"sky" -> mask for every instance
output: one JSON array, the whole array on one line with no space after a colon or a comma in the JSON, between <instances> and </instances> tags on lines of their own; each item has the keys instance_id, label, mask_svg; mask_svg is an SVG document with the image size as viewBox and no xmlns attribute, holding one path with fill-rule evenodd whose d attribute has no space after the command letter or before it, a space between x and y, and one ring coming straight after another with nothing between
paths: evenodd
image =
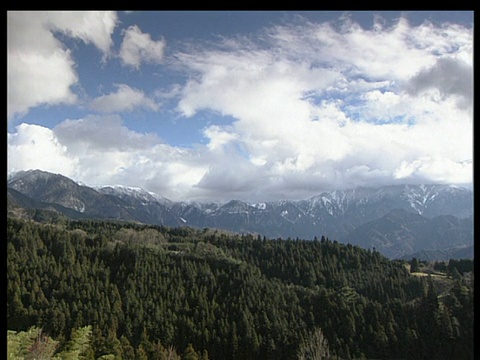
<instances>
[{"instance_id":1,"label":"sky","mask_svg":"<svg viewBox=\"0 0 480 360\"><path fill-rule=\"evenodd\" d=\"M368 11L243 11L13 12L7 12L7 175L23 170L38 169L64 175L89 186L116 185L139 187L177 201L224 201L235 199L252 202L307 198L328 190L401 184L442 183L473 186L473 11L372 12Z\"/></svg>"}]
</instances>

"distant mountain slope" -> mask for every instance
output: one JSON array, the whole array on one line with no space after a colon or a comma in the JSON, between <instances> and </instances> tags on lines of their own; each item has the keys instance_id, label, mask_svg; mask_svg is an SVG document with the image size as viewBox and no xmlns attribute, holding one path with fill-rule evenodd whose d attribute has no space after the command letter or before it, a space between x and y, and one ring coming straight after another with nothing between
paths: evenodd
<instances>
[{"instance_id":1,"label":"distant mountain slope","mask_svg":"<svg viewBox=\"0 0 480 360\"><path fill-rule=\"evenodd\" d=\"M136 188L117 186L107 186L96 189L98 192L106 196L123 200L122 201L122 205L126 207L128 212L139 221L147 223L160 224L170 226L181 226L185 224L180 217L170 210L172 202L169 200L156 194L147 192L140 188Z\"/></svg>"},{"instance_id":2,"label":"distant mountain slope","mask_svg":"<svg viewBox=\"0 0 480 360\"><path fill-rule=\"evenodd\" d=\"M473 245L473 218L460 219L450 215L443 215L430 219L417 214L410 213L402 209L395 209L379 219L361 225L350 232L344 241L366 248L374 248L383 254L391 258L397 258L424 250L434 250L445 251L454 248L462 248Z\"/></svg>"},{"instance_id":3,"label":"distant mountain slope","mask_svg":"<svg viewBox=\"0 0 480 360\"><path fill-rule=\"evenodd\" d=\"M441 250L437 249L423 249L417 252L403 256L402 259L409 261L414 257L419 260L434 261L446 261L450 259L474 259L474 248L473 244L468 246L462 246L449 248Z\"/></svg>"},{"instance_id":4,"label":"distant mountain slope","mask_svg":"<svg viewBox=\"0 0 480 360\"><path fill-rule=\"evenodd\" d=\"M140 199L133 196L123 196L107 191L100 192L92 188L80 185L68 178L58 174L54 174L38 170L32 170L18 173L10 178L7 186L31 198L41 202L57 204L67 208L72 209L89 217L93 217L137 221L148 223L163 223L170 226L180 226L183 222L164 205L152 201L144 202Z\"/></svg>"},{"instance_id":5,"label":"distant mountain slope","mask_svg":"<svg viewBox=\"0 0 480 360\"><path fill-rule=\"evenodd\" d=\"M390 186L377 189L369 188L360 188L351 190L326 192L308 199L299 201L291 201L285 200L259 204L249 204L236 201L234 206L232 202L223 205L213 204L200 206L183 204L174 206L172 210L185 220L188 225L201 227L210 226L227 226L230 230L258 232L271 237L295 237L311 239L316 236L327 234L331 238L344 242L350 232L361 225L378 219L395 209L402 209L408 213L421 215L427 218L431 218L443 215L452 215L458 217L467 217L473 215L473 199L472 192L466 189L447 185L422 185L418 186L403 185L399 186ZM236 214L236 220L232 220L233 214Z\"/></svg>"},{"instance_id":6,"label":"distant mountain slope","mask_svg":"<svg viewBox=\"0 0 480 360\"><path fill-rule=\"evenodd\" d=\"M63 206L58 204L39 201L27 196L12 188L7 188L7 212L13 212L18 209L33 209L44 210L49 212L53 212L58 214L62 214L70 218L76 219L77 218L87 218L86 215L72 209Z\"/></svg>"},{"instance_id":7,"label":"distant mountain slope","mask_svg":"<svg viewBox=\"0 0 480 360\"><path fill-rule=\"evenodd\" d=\"M173 202L161 196L142 189L115 185L93 188L80 185L65 176L37 170L18 172L8 179L8 187L34 200L21 200L24 207L40 207L35 201L60 205L88 217L118 219L170 226L188 226L200 228L215 228L244 233L255 233L270 237L312 239L323 235L341 242L349 242L369 248L375 246L377 250L390 257L401 257L424 249L445 251L452 247L473 245L473 192L464 188L450 185L403 185L324 192L308 199L297 201L284 200L254 204L233 200L223 204L215 203Z\"/></svg>"},{"instance_id":8,"label":"distant mountain slope","mask_svg":"<svg viewBox=\"0 0 480 360\"><path fill-rule=\"evenodd\" d=\"M118 199L115 197L109 198L102 195L90 187L80 185L68 178L59 174L54 174L38 170L19 172L8 181L8 187L12 188L34 199L45 202L54 203L73 209L81 213L101 214L102 213L112 213L118 210Z\"/></svg>"}]
</instances>

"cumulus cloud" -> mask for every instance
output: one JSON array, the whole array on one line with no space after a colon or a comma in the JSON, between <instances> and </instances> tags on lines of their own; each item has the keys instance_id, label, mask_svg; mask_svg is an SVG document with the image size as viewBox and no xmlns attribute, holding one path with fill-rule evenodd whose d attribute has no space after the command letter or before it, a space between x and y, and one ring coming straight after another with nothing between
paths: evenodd
<instances>
[{"instance_id":1,"label":"cumulus cloud","mask_svg":"<svg viewBox=\"0 0 480 360\"><path fill-rule=\"evenodd\" d=\"M156 112L159 108L159 105L145 95L144 92L138 89L132 88L125 84L116 84L117 91L113 93L95 98L90 104L89 108L96 111L106 113L110 113L127 111L131 111L138 107L146 108Z\"/></svg>"},{"instance_id":2,"label":"cumulus cloud","mask_svg":"<svg viewBox=\"0 0 480 360\"><path fill-rule=\"evenodd\" d=\"M403 161L399 167L395 170L394 175L397 179L402 179L409 178L422 182L428 181L454 183L463 183L465 178L469 178L471 175L471 161L454 161L450 159L436 157L426 156L417 159L411 162Z\"/></svg>"},{"instance_id":3,"label":"cumulus cloud","mask_svg":"<svg viewBox=\"0 0 480 360\"><path fill-rule=\"evenodd\" d=\"M142 62L157 64L162 62L164 51L166 44L166 40L162 39L156 41L152 40L150 34L142 33L141 29L135 24L124 31L124 36L119 55L124 65L128 65L138 69Z\"/></svg>"},{"instance_id":4,"label":"cumulus cloud","mask_svg":"<svg viewBox=\"0 0 480 360\"><path fill-rule=\"evenodd\" d=\"M53 130L54 134L62 144L68 145L68 149L77 152L81 151L90 152L95 152L109 150L134 151L148 148L162 141L154 134L142 134L129 130L123 123L122 119L117 115L98 116L90 115L82 119L72 120L66 120L57 125Z\"/></svg>"},{"instance_id":5,"label":"cumulus cloud","mask_svg":"<svg viewBox=\"0 0 480 360\"><path fill-rule=\"evenodd\" d=\"M71 37L80 39L84 42L93 44L104 54L109 56L113 43L111 36L118 22L117 15L113 12L91 11L54 11L52 12L47 12L48 23L47 27L53 30L60 31Z\"/></svg>"},{"instance_id":6,"label":"cumulus cloud","mask_svg":"<svg viewBox=\"0 0 480 360\"><path fill-rule=\"evenodd\" d=\"M58 125L52 130L42 126L23 124L17 126L14 132L8 134L8 173L28 169L40 169L60 173L92 186L108 184L121 184L142 187L173 199L194 198L199 195L194 187L208 171L208 157L192 150L173 147L165 144L154 134L143 134L127 129L118 115L90 116L83 119L66 120Z\"/></svg>"},{"instance_id":7,"label":"cumulus cloud","mask_svg":"<svg viewBox=\"0 0 480 360\"><path fill-rule=\"evenodd\" d=\"M17 126L14 133L8 133L7 140L8 151L7 162L8 173L29 169L41 169L74 177L77 175L76 170L78 163L78 159L74 156L70 156L67 152L67 147L59 142L52 130L41 126L22 123Z\"/></svg>"},{"instance_id":8,"label":"cumulus cloud","mask_svg":"<svg viewBox=\"0 0 480 360\"><path fill-rule=\"evenodd\" d=\"M54 36L54 32L61 32L68 36L80 39L86 43L92 43L105 55L109 53L112 43L110 37L116 25L117 19L115 12L52 12L8 11L7 16L7 114L9 119L26 114L33 107L45 104L71 104L76 102L77 97L70 87L78 82L78 76L75 70L75 63L70 51Z\"/></svg>"},{"instance_id":9,"label":"cumulus cloud","mask_svg":"<svg viewBox=\"0 0 480 360\"><path fill-rule=\"evenodd\" d=\"M209 112L230 120L225 124L214 115L202 131L207 143L183 148L168 145L155 135L138 133L127 128L118 115L87 116L82 119L66 120L52 129L34 128L50 150L49 163L65 164L72 161L78 179L93 185L118 183L143 187L175 200L211 199L224 200L235 198L251 201L261 201L282 198L305 198L324 190L415 182L472 183L473 129L471 81L473 33L471 29L455 25L434 26L430 22L412 27L405 18L389 26L377 18L372 29L366 29L344 17L340 23L310 23L306 21L271 27L253 37L222 38L218 43L187 44L186 50L168 61L188 79L155 96L175 103L177 112L186 118L176 121L195 121L198 114ZM137 67L144 62L157 62L163 58L163 40L156 42L134 26L124 33L124 64ZM91 108L101 112L130 111L138 106L153 110L159 109L142 91L119 84L116 91L93 100ZM9 169L31 164L20 156L22 146L31 151L40 151L26 124L9 135ZM138 35L140 40L134 46L131 39Z\"/></svg>"},{"instance_id":10,"label":"cumulus cloud","mask_svg":"<svg viewBox=\"0 0 480 360\"><path fill-rule=\"evenodd\" d=\"M212 151L220 152L223 148L248 161L249 165L234 167L228 163L208 172L198 186L210 191L215 188L229 190L219 185L221 177L231 179L231 172L237 173L237 180L226 181L232 193L243 187L246 194L264 187L271 195L274 188L277 196L292 196L292 188L298 196L328 188L389 184L398 181L439 181L467 183L472 182L472 166L463 160L472 158L472 112L457 107L452 99L438 99L420 91L434 86L444 93L460 95L471 105L471 67L465 59L472 57L472 30L457 26L434 27L430 22L413 27L403 18L389 28L379 21L370 29L365 29L347 18L338 23L283 25L267 29L256 42L251 39L239 38L229 39L211 49L179 54L178 58L192 73L183 90L177 109L187 117L192 117L200 111L211 110L237 120L227 126L211 125L204 133ZM258 184L251 176L262 179L264 186ZM446 60L446 55L457 60Z\"/></svg>"}]
</instances>

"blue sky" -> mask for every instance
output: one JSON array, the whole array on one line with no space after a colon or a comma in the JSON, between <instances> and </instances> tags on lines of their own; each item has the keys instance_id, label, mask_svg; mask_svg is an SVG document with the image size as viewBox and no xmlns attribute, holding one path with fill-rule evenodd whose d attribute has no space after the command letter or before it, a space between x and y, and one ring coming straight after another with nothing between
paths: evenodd
<instances>
[{"instance_id":1,"label":"blue sky","mask_svg":"<svg viewBox=\"0 0 480 360\"><path fill-rule=\"evenodd\" d=\"M8 173L36 168L63 174L91 186L111 184L140 187L174 200L224 201L231 199L258 201L307 198L325 190L407 183L450 183L472 186L473 171L473 12L441 12L223 11L192 11L90 12L7 12L7 129Z\"/></svg>"}]
</instances>

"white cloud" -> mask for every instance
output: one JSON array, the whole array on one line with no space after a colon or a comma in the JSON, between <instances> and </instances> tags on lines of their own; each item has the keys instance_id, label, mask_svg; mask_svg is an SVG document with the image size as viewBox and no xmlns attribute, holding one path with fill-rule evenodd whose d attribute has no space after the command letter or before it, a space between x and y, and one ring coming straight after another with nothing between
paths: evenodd
<instances>
[{"instance_id":1,"label":"white cloud","mask_svg":"<svg viewBox=\"0 0 480 360\"><path fill-rule=\"evenodd\" d=\"M41 126L22 123L16 127L16 133L8 133L7 140L8 151L7 152L8 173L30 169L42 169L46 171L63 174L66 176L77 176L76 169L79 160L74 156L67 155L67 147L61 144L56 137L52 130Z\"/></svg>"},{"instance_id":2,"label":"white cloud","mask_svg":"<svg viewBox=\"0 0 480 360\"><path fill-rule=\"evenodd\" d=\"M83 119L63 121L52 130L38 125L22 124L16 127L14 132L8 134L8 173L29 169L39 169L63 174L91 186L109 184L122 184L142 187L174 199L194 198L199 195L194 187L202 178L208 169L208 158L194 151L172 147L163 143L156 135L139 133L128 129L123 125L121 118L115 115L106 116L89 116Z\"/></svg>"},{"instance_id":3,"label":"white cloud","mask_svg":"<svg viewBox=\"0 0 480 360\"><path fill-rule=\"evenodd\" d=\"M90 109L100 112L108 113L128 111L131 111L138 107L146 108L156 112L159 108L159 105L145 95L141 90L132 88L124 84L116 84L117 91L107 95L103 95L94 99L89 106Z\"/></svg>"},{"instance_id":4,"label":"white cloud","mask_svg":"<svg viewBox=\"0 0 480 360\"><path fill-rule=\"evenodd\" d=\"M66 145L70 151L79 152L94 152L111 150L128 151L134 151L146 149L162 141L156 135L152 134L142 134L129 130L123 123L122 119L117 115L98 116L90 115L82 119L74 120L66 120L56 126L53 131L56 136L61 143Z\"/></svg>"},{"instance_id":5,"label":"white cloud","mask_svg":"<svg viewBox=\"0 0 480 360\"><path fill-rule=\"evenodd\" d=\"M117 16L115 12L89 11L55 11L51 12L47 12L46 16L48 19L48 27L66 34L71 37L80 39L86 43L93 43L104 55L109 55L113 44L111 36L118 22Z\"/></svg>"},{"instance_id":6,"label":"white cloud","mask_svg":"<svg viewBox=\"0 0 480 360\"><path fill-rule=\"evenodd\" d=\"M293 186L298 194L332 188L396 182L419 159L423 159L419 168L414 168L403 181L438 181L468 183L472 181L472 164L464 161L472 158L472 101L469 90L472 69L464 59L471 57L472 30L455 25L438 28L429 23L413 27L403 18L388 29L378 21L373 29L364 29L349 20L344 21L340 27L333 23L315 24L308 23L273 27L260 36L260 42L242 38L230 39L210 50L206 49L177 56L192 75L183 90L177 109L185 116L192 117L199 111L210 110L237 119L229 126L211 125L204 133L209 141L210 150L219 153L224 149L234 159L248 159L250 166L231 167L239 164L237 160L218 164L216 171L210 171L198 186L209 190L220 187L220 179L234 172L239 178L227 181L233 191L249 183L251 187L244 194L266 188L264 194L275 189L277 195L291 196ZM444 93L462 96L470 106L458 107L455 98L434 96L438 90ZM260 176L265 185L259 185L251 176ZM439 72L444 75L442 79L432 79ZM415 84L415 91L409 90L409 84ZM444 60L446 56L459 60ZM454 79L445 77L450 72Z\"/></svg>"},{"instance_id":7,"label":"white cloud","mask_svg":"<svg viewBox=\"0 0 480 360\"><path fill-rule=\"evenodd\" d=\"M453 183L466 183L464 179L469 179L468 183L472 183L471 162L467 161L460 162L449 159L437 157L426 156L417 159L411 162L403 161L398 169L395 170L394 175L397 179L413 178L420 182L431 181Z\"/></svg>"},{"instance_id":8,"label":"white cloud","mask_svg":"<svg viewBox=\"0 0 480 360\"><path fill-rule=\"evenodd\" d=\"M163 39L156 41L152 40L150 34L142 33L141 29L138 26L134 25L124 31L124 36L119 55L123 63L123 64L131 66L138 69L142 62L157 64L162 62L164 51L167 42Z\"/></svg>"},{"instance_id":9,"label":"white cloud","mask_svg":"<svg viewBox=\"0 0 480 360\"><path fill-rule=\"evenodd\" d=\"M419 43L419 39L411 32L415 32L403 18L390 28L386 28L379 23L371 29L364 29L358 24L348 19L342 19L340 26L337 21L318 24L305 23L295 26L279 26L272 29L269 34L275 45L286 51L291 48L291 55L298 58L307 57L319 66L334 67L351 74L368 75L368 79L396 79L412 76L418 68L430 64L432 59L426 51L422 50L426 45Z\"/></svg>"},{"instance_id":10,"label":"white cloud","mask_svg":"<svg viewBox=\"0 0 480 360\"><path fill-rule=\"evenodd\" d=\"M413 27L404 20L388 28L377 18L373 29L364 29L347 19L339 26L333 23L316 24L306 23L273 27L253 38L229 38L220 43L188 47L189 52L175 54L175 69L185 70L188 80L183 87L173 86L170 91L155 94L163 100L178 100L177 111L192 122L200 111L208 111L234 119L226 124L212 120L202 131L208 143L187 149L170 146L154 135L129 130L118 115L90 116L76 120L66 120L52 129L19 127L9 137L9 169L31 166L35 159L22 157L23 150L43 152L43 147L50 158L40 161L67 167L65 171L88 184L96 185L118 183L143 187L175 200L240 198L244 200L259 201L280 198L305 198L327 189L380 185L402 182L428 182L471 183L473 174L473 100L465 83L472 68L472 30L455 25L436 27L428 23ZM130 111L139 106L154 110L159 107L140 90L118 84L116 92L94 99L90 108L107 112ZM142 62L162 60L163 53L162 39L156 51L142 51L155 43L136 27L125 32L124 44L131 44L128 36L140 35L137 45L125 48L124 63L138 68ZM36 136L44 140L41 147L31 142ZM449 71L460 79L449 84Z\"/></svg>"},{"instance_id":11,"label":"white cloud","mask_svg":"<svg viewBox=\"0 0 480 360\"><path fill-rule=\"evenodd\" d=\"M9 11L7 15L7 113L8 119L24 115L33 107L46 104L71 104L76 102L77 97L71 88L79 80L75 70L75 63L70 52L54 35L54 31L59 31L71 37L78 38L87 43L92 43L106 55L109 51L111 44L111 36L117 20L116 14L111 12L51 12Z\"/></svg>"}]
</instances>

